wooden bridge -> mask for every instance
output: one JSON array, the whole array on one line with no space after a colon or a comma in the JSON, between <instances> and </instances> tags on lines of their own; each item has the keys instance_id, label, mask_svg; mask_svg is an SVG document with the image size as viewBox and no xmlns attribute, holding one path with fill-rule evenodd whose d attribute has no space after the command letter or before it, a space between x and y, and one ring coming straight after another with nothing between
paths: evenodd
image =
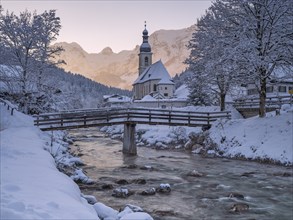
<instances>
[{"instance_id":1,"label":"wooden bridge","mask_svg":"<svg viewBox=\"0 0 293 220\"><path fill-rule=\"evenodd\" d=\"M240 113L244 118L247 118L255 116L259 114L259 98L241 98L243 99L238 99L231 103ZM266 100L266 112L276 111L280 110L281 106L284 104L288 104L292 105L293 103L292 95L287 95L285 96L277 96L267 97Z\"/></svg>"},{"instance_id":2,"label":"wooden bridge","mask_svg":"<svg viewBox=\"0 0 293 220\"><path fill-rule=\"evenodd\" d=\"M209 128L213 122L220 118L231 118L231 112L228 111L224 112L202 112L180 111L176 110L154 109L130 108L105 108L101 109L89 109L68 111L64 111L57 113L42 114L35 116L34 124L44 131L53 130L58 130L105 126L120 124L124 124L123 153L136 155L137 153L135 142L135 128L136 124L162 125L175 126L184 126Z\"/></svg>"}]
</instances>

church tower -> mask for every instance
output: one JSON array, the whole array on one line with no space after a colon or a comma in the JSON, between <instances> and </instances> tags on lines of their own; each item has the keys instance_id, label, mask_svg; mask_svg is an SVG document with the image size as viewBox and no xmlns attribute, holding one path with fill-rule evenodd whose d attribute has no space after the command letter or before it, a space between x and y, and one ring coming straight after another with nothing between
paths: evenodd
<instances>
[{"instance_id":1,"label":"church tower","mask_svg":"<svg viewBox=\"0 0 293 220\"><path fill-rule=\"evenodd\" d=\"M143 32L142 31L143 37L143 42L140 47L140 53L138 54L139 58L139 66L138 71L139 69L139 75L141 75L146 68L152 64L152 56L151 47L148 42L148 32L146 28L146 21L145 24L145 28Z\"/></svg>"}]
</instances>

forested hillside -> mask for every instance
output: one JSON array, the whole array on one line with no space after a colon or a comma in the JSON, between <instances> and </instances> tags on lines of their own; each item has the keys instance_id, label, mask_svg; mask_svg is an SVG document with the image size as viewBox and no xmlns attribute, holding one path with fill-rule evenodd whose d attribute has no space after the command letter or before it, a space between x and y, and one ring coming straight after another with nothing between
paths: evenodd
<instances>
[{"instance_id":1,"label":"forested hillside","mask_svg":"<svg viewBox=\"0 0 293 220\"><path fill-rule=\"evenodd\" d=\"M69 73L57 67L64 62L60 60L51 61L63 51L63 48L59 46L51 46L53 41L55 41L61 28L60 18L56 16L56 10L51 10L40 13L25 11L18 16L13 13L4 13L0 9L0 86L0 96L19 106L19 109L25 113L34 114L42 112L49 112L63 109L84 108L96 107L102 104L102 97L106 94L116 94L131 95L130 91L113 88L95 82L80 75Z\"/></svg>"}]
</instances>

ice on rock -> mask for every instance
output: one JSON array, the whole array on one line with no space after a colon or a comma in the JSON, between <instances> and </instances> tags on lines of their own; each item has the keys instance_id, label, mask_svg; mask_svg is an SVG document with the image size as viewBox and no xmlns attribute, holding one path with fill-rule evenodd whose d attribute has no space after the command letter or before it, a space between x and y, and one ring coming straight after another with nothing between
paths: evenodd
<instances>
[{"instance_id":1,"label":"ice on rock","mask_svg":"<svg viewBox=\"0 0 293 220\"><path fill-rule=\"evenodd\" d=\"M86 199L89 204L93 204L97 203L97 201L95 197L96 196L86 195L85 195L81 193L81 196L85 199Z\"/></svg>"},{"instance_id":2,"label":"ice on rock","mask_svg":"<svg viewBox=\"0 0 293 220\"><path fill-rule=\"evenodd\" d=\"M77 182L79 181L83 183L90 184L94 182L93 180L88 177L83 173L82 169L79 169L75 170L74 176L73 174L71 177L72 179Z\"/></svg>"},{"instance_id":3,"label":"ice on rock","mask_svg":"<svg viewBox=\"0 0 293 220\"><path fill-rule=\"evenodd\" d=\"M102 203L98 202L97 204L96 202L93 206L99 217L99 218L104 219L110 219L108 220L112 219L116 220L118 217L118 211L113 209L112 208L107 206Z\"/></svg>"}]
</instances>

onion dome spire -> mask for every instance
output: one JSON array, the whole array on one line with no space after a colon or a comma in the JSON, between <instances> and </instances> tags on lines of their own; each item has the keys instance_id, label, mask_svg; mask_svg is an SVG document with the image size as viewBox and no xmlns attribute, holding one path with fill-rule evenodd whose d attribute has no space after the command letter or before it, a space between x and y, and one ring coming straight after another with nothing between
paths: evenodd
<instances>
[{"instance_id":1,"label":"onion dome spire","mask_svg":"<svg viewBox=\"0 0 293 220\"><path fill-rule=\"evenodd\" d=\"M143 34L142 38L143 36L143 42L140 47L140 52L151 52L151 48L148 42L148 36L149 38L148 33L148 32L146 28L146 20L144 25L145 27L145 28L142 33Z\"/></svg>"}]
</instances>

